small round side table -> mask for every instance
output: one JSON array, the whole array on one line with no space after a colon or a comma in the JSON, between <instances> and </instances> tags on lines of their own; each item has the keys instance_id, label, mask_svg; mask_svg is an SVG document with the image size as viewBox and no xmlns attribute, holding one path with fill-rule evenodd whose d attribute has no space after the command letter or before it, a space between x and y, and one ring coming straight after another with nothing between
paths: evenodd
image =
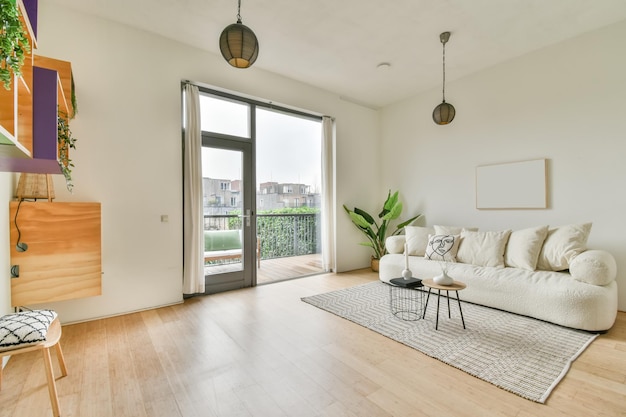
<instances>
[{"instance_id":1,"label":"small round side table","mask_svg":"<svg viewBox=\"0 0 626 417\"><path fill-rule=\"evenodd\" d=\"M393 315L405 321L415 321L423 318L424 298L423 286L420 279L413 278L406 280L403 278L395 278L390 280L389 285L390 310Z\"/></svg>"},{"instance_id":2,"label":"small round side table","mask_svg":"<svg viewBox=\"0 0 626 417\"><path fill-rule=\"evenodd\" d=\"M422 318L424 318L426 313L429 300L431 292L431 290L436 289L438 293L436 323L435 329L438 330L439 309L441 292L442 290L446 291L446 294L448 306L448 315L451 319L450 306L450 302L449 291L455 291L461 318L464 330L466 327L464 321L460 300L458 292L466 288L466 284L462 282L458 281L454 281L452 285L441 285L437 284L431 279L426 279L421 282L424 286L428 287L428 293L426 301Z\"/></svg>"}]
</instances>

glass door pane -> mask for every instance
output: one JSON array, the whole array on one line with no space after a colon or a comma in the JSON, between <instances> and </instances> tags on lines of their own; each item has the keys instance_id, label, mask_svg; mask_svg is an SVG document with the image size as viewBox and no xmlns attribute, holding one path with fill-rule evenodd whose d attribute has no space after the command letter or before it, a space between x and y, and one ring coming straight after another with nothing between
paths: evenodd
<instances>
[{"instance_id":1,"label":"glass door pane","mask_svg":"<svg viewBox=\"0 0 626 417\"><path fill-rule=\"evenodd\" d=\"M252 263L254 254L249 252L250 243L253 239L250 233L251 228L250 203L246 201L246 181L251 181L246 178L245 159L245 149L236 149L242 145L235 142L232 148L225 147L223 142L220 147L202 146L203 184L204 240L205 247L204 266L207 287L212 286L221 290L241 287L250 285L252 274L248 265Z\"/></svg>"},{"instance_id":2,"label":"glass door pane","mask_svg":"<svg viewBox=\"0 0 626 417\"><path fill-rule=\"evenodd\" d=\"M256 108L256 174L257 184L256 209L257 233L260 244L261 260L257 275L257 283L260 284L299 277L323 272L321 262L321 168L321 121L269 109Z\"/></svg>"}]
</instances>

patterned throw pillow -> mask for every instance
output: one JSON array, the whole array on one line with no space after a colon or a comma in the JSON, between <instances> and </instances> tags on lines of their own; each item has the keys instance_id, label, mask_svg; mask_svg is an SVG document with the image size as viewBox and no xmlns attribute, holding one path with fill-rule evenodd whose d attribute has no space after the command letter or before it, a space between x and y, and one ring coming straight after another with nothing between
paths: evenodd
<instances>
[{"instance_id":1,"label":"patterned throw pillow","mask_svg":"<svg viewBox=\"0 0 626 417\"><path fill-rule=\"evenodd\" d=\"M21 346L33 344L46 340L47 332L50 325L57 316L57 312L50 310L33 310L35 311L23 312L6 315L0 318L0 350L6 350Z\"/></svg>"},{"instance_id":2,"label":"patterned throw pillow","mask_svg":"<svg viewBox=\"0 0 626 417\"><path fill-rule=\"evenodd\" d=\"M451 262L456 262L456 256L460 240L460 235L429 235L428 242L425 253L425 258L433 260Z\"/></svg>"}]
</instances>

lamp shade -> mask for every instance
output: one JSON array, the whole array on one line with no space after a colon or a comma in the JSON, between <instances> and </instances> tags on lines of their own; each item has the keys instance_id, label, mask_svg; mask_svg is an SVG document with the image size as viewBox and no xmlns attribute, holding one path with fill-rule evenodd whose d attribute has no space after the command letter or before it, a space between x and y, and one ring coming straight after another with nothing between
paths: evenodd
<instances>
[{"instance_id":1,"label":"lamp shade","mask_svg":"<svg viewBox=\"0 0 626 417\"><path fill-rule=\"evenodd\" d=\"M227 62L232 66L238 68L248 68L256 61L259 51L259 45L256 36L252 30L240 22L237 22L226 27L221 34L220 39L220 51Z\"/></svg>"},{"instance_id":2,"label":"lamp shade","mask_svg":"<svg viewBox=\"0 0 626 417\"><path fill-rule=\"evenodd\" d=\"M455 110L454 106L444 101L436 107L433 111L433 119L436 124L440 125L444 125L448 124L452 122L455 116Z\"/></svg>"}]
</instances>

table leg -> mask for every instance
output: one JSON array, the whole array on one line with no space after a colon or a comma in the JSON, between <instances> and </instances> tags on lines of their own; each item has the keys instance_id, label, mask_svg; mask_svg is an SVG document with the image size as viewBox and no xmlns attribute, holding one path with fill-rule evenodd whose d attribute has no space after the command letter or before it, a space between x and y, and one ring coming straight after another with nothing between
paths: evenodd
<instances>
[{"instance_id":1,"label":"table leg","mask_svg":"<svg viewBox=\"0 0 626 417\"><path fill-rule=\"evenodd\" d=\"M458 293L458 291L455 291L456 293L458 303L461 317L464 330L465 329L466 329L463 316L461 305Z\"/></svg>"},{"instance_id":2,"label":"table leg","mask_svg":"<svg viewBox=\"0 0 626 417\"><path fill-rule=\"evenodd\" d=\"M446 295L447 299L448 309L449 319L451 318L450 303L450 299L449 292L450 291L446 290Z\"/></svg>"},{"instance_id":3,"label":"table leg","mask_svg":"<svg viewBox=\"0 0 626 417\"><path fill-rule=\"evenodd\" d=\"M423 312L422 319L426 318L425 317L426 312L429 300L430 294L432 289L429 286L426 303L424 307Z\"/></svg>"},{"instance_id":4,"label":"table leg","mask_svg":"<svg viewBox=\"0 0 626 417\"><path fill-rule=\"evenodd\" d=\"M438 330L438 320L439 314L440 298L440 294L441 290L438 290L437 310L436 319L436 330Z\"/></svg>"}]
</instances>

